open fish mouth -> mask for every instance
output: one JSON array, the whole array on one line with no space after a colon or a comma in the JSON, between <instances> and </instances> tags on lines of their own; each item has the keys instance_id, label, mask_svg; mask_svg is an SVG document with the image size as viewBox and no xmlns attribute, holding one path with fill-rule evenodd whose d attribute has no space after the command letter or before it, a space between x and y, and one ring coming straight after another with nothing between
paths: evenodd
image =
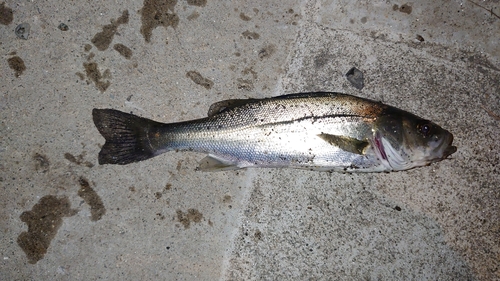
<instances>
[{"instance_id":1,"label":"open fish mouth","mask_svg":"<svg viewBox=\"0 0 500 281\"><path fill-rule=\"evenodd\" d=\"M448 135L450 136L446 145L447 146L443 152L443 155L441 159L445 159L446 158L457 151L457 147L452 145L453 140L453 136L452 134Z\"/></svg>"},{"instance_id":2,"label":"open fish mouth","mask_svg":"<svg viewBox=\"0 0 500 281\"><path fill-rule=\"evenodd\" d=\"M457 147L452 145L453 141L453 136L450 132L442 142L435 150L434 158L430 161L433 162L437 162L447 158L449 156L457 151Z\"/></svg>"}]
</instances>

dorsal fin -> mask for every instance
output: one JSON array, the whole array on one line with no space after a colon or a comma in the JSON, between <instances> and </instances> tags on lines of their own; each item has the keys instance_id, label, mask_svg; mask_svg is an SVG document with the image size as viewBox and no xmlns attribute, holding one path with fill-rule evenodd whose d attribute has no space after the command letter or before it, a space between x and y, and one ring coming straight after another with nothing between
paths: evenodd
<instances>
[{"instance_id":1,"label":"dorsal fin","mask_svg":"<svg viewBox=\"0 0 500 281\"><path fill-rule=\"evenodd\" d=\"M214 103L211 105L208 111L208 117L212 117L213 116L232 109L251 103L258 101L260 100L258 99L228 99L230 100L225 100Z\"/></svg>"},{"instance_id":2,"label":"dorsal fin","mask_svg":"<svg viewBox=\"0 0 500 281\"><path fill-rule=\"evenodd\" d=\"M369 144L368 141L362 141L354 138L343 136L334 135L322 133L318 135L318 136L332 145L338 147L343 150L349 152L361 155L365 154L365 150Z\"/></svg>"}]
</instances>

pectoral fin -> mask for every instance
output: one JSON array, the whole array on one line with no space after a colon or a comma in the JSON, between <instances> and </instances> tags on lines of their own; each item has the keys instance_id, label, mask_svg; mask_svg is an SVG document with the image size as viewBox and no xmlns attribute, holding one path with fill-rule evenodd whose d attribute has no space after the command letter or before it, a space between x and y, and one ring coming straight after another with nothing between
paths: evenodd
<instances>
[{"instance_id":1,"label":"pectoral fin","mask_svg":"<svg viewBox=\"0 0 500 281\"><path fill-rule=\"evenodd\" d=\"M230 170L240 169L235 163L222 158L218 157L214 155L209 155L199 161L199 165L197 169L202 171L209 172L221 171Z\"/></svg>"},{"instance_id":2,"label":"pectoral fin","mask_svg":"<svg viewBox=\"0 0 500 281\"><path fill-rule=\"evenodd\" d=\"M369 145L368 141L363 141L353 138L342 136L327 134L322 133L322 134L317 135L321 138L330 144L334 146L338 147L343 150L349 152L362 155L365 154L366 149Z\"/></svg>"},{"instance_id":3,"label":"pectoral fin","mask_svg":"<svg viewBox=\"0 0 500 281\"><path fill-rule=\"evenodd\" d=\"M211 105L208 112L208 117L211 117L218 114L247 104L250 103L258 101L258 99L232 99L228 100L225 100L217 102Z\"/></svg>"}]
</instances>

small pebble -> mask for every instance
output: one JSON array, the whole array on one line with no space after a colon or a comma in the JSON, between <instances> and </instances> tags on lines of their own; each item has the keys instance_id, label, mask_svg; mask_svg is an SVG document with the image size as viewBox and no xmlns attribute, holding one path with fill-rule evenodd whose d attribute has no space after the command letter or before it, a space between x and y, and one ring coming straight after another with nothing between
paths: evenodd
<instances>
[{"instance_id":1,"label":"small pebble","mask_svg":"<svg viewBox=\"0 0 500 281\"><path fill-rule=\"evenodd\" d=\"M28 39L30 32L30 25L27 23L21 23L23 24L19 24L15 29L15 33L18 38L26 40Z\"/></svg>"},{"instance_id":2,"label":"small pebble","mask_svg":"<svg viewBox=\"0 0 500 281\"><path fill-rule=\"evenodd\" d=\"M60 23L58 27L59 29L63 31L67 31L69 28L66 24L62 23Z\"/></svg>"},{"instance_id":3,"label":"small pebble","mask_svg":"<svg viewBox=\"0 0 500 281\"><path fill-rule=\"evenodd\" d=\"M347 80L356 88L360 90L364 87L364 78L363 73L359 70L357 68L353 67L346 73Z\"/></svg>"}]
</instances>

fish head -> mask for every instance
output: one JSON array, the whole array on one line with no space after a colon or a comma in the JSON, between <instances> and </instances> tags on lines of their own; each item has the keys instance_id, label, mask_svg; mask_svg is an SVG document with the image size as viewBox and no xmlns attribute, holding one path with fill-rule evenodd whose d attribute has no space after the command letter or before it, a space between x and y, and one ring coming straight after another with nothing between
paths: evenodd
<instances>
[{"instance_id":1,"label":"fish head","mask_svg":"<svg viewBox=\"0 0 500 281\"><path fill-rule=\"evenodd\" d=\"M458 150L452 145L453 137L451 133L432 122L411 114L404 112L397 114L392 114L377 118L372 143L377 156L388 169L393 170L406 170L416 167L428 165L431 163L443 160Z\"/></svg>"}]
</instances>

